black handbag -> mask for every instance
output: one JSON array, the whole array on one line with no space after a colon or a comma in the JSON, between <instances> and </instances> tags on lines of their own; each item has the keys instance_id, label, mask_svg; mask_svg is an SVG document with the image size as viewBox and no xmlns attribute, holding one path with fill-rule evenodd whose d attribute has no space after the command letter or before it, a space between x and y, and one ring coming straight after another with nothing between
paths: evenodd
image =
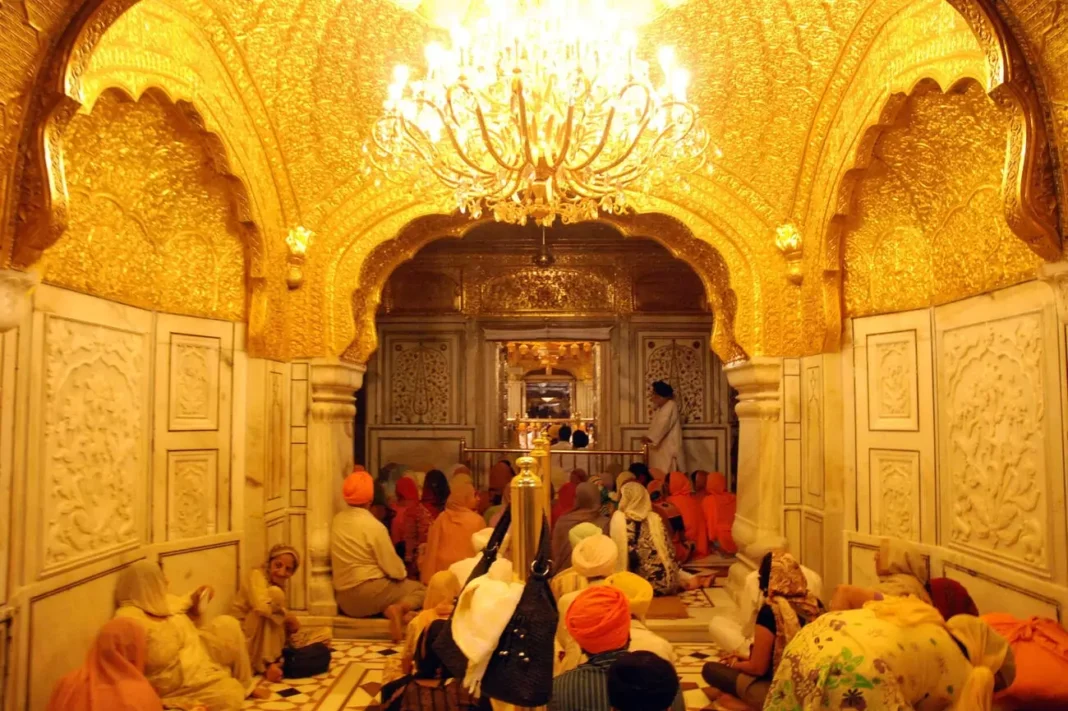
<instances>
[{"instance_id":1,"label":"black handbag","mask_svg":"<svg viewBox=\"0 0 1068 711\"><path fill-rule=\"evenodd\" d=\"M453 677L462 680L466 674L467 664L467 658L456 644L452 634L452 616L450 615L448 625L438 636L434 643L433 649ZM511 510L509 505L502 515L483 551L480 559L463 585L464 588L473 580L486 574L491 566L496 560L500 548L508 531L511 521Z\"/></svg>"},{"instance_id":2,"label":"black handbag","mask_svg":"<svg viewBox=\"0 0 1068 711\"><path fill-rule=\"evenodd\" d=\"M288 678L306 678L326 673L329 669L332 655L332 650L326 643L319 642L299 648L283 648L283 677Z\"/></svg>"},{"instance_id":3,"label":"black handbag","mask_svg":"<svg viewBox=\"0 0 1068 711\"><path fill-rule=\"evenodd\" d=\"M550 528L543 518L540 544L522 595L514 613L499 641L482 681L482 692L485 696L518 706L533 707L547 705L551 697L553 677L554 639L558 623L558 608L549 584L552 572Z\"/></svg>"}]
</instances>

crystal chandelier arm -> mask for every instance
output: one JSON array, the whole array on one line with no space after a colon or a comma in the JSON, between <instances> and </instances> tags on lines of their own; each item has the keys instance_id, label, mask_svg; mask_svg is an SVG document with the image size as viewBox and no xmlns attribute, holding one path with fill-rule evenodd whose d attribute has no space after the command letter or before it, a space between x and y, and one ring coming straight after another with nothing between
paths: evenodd
<instances>
[{"instance_id":1,"label":"crystal chandelier arm","mask_svg":"<svg viewBox=\"0 0 1068 711\"><path fill-rule=\"evenodd\" d=\"M428 107L437 115L457 156L475 172L488 177L492 176L494 172L486 170L469 158L465 151L460 145L452 125L442 110L432 102L420 96L413 101L417 106ZM431 146L434 142L427 139L425 132L416 125L415 127L419 133ZM402 119L406 127L413 124L406 119Z\"/></svg>"},{"instance_id":2,"label":"crystal chandelier arm","mask_svg":"<svg viewBox=\"0 0 1068 711\"><path fill-rule=\"evenodd\" d=\"M645 94L645 101L637 131L624 152L615 161L597 171L601 173L605 173L617 167L630 157L651 120L652 103L652 93L648 87L636 82L631 82L620 91L617 99L621 100L633 87L639 89ZM577 170L582 170L595 160L602 151L608 140L612 122L616 111L614 106L610 112L601 141L591 158L581 165L572 169Z\"/></svg>"},{"instance_id":3,"label":"crystal chandelier arm","mask_svg":"<svg viewBox=\"0 0 1068 711\"><path fill-rule=\"evenodd\" d=\"M465 84L459 84L449 88L446 94L446 105L449 117L454 125L460 124L454 103L454 93L463 91L474 103L474 113L482 139L488 153L499 166L507 170L518 170L520 165L510 165L500 154L495 147L476 93ZM493 172L481 168L468 159L463 148L461 148L449 123L442 118L449 132L449 136L456 151L464 162L483 175L492 176Z\"/></svg>"},{"instance_id":4,"label":"crystal chandelier arm","mask_svg":"<svg viewBox=\"0 0 1068 711\"><path fill-rule=\"evenodd\" d=\"M525 156L529 165L535 165L530 139L526 103L523 93L522 79L516 77L512 84L512 96L516 98L518 102L519 116L519 127L523 150Z\"/></svg>"}]
</instances>

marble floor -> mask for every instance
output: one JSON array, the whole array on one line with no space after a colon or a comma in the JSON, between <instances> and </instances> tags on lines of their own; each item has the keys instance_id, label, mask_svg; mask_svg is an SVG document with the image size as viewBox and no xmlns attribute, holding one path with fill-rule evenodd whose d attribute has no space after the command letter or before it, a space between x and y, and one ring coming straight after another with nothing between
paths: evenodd
<instances>
[{"instance_id":1,"label":"marble floor","mask_svg":"<svg viewBox=\"0 0 1068 711\"><path fill-rule=\"evenodd\" d=\"M334 641L335 653L330 671L323 676L300 680L287 680L283 683L269 685L273 695L268 699L246 702L245 711L376 711L383 670L389 658L399 653L397 647L387 642L355 639ZM721 652L711 644L676 644L677 666L688 711L694 711L717 708L708 702L700 672L704 662L719 658Z\"/></svg>"}]
</instances>

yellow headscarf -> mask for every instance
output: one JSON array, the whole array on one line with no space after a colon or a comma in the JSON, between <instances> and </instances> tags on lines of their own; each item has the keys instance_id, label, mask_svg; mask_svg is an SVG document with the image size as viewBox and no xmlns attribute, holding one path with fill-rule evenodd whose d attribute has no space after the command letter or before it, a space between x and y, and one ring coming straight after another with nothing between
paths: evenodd
<instances>
[{"instance_id":1,"label":"yellow headscarf","mask_svg":"<svg viewBox=\"0 0 1068 711\"><path fill-rule=\"evenodd\" d=\"M115 596L117 607L131 606L139 608L145 612L158 617L165 617L173 614L168 600L166 579L159 564L145 560L141 560L132 564L121 573L117 583Z\"/></svg>"},{"instance_id":2,"label":"yellow headscarf","mask_svg":"<svg viewBox=\"0 0 1068 711\"><path fill-rule=\"evenodd\" d=\"M956 708L972 711L991 711L995 685L995 676L1005 662L1009 649L1009 643L980 618L969 615L956 615L945 623L951 635L963 645L967 652L972 669L960 692Z\"/></svg>"},{"instance_id":3,"label":"yellow headscarf","mask_svg":"<svg viewBox=\"0 0 1068 711\"><path fill-rule=\"evenodd\" d=\"M630 607L631 615L644 622L646 616L653 600L654 591L652 586L647 580L636 574L624 571L613 574L605 580L605 584L621 591L627 597Z\"/></svg>"}]
</instances>

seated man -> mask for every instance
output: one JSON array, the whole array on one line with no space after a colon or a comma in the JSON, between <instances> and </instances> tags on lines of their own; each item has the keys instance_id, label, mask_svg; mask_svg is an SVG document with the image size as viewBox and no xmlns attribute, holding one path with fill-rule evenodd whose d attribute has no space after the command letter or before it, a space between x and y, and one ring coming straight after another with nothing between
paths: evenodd
<instances>
[{"instance_id":1,"label":"seated man","mask_svg":"<svg viewBox=\"0 0 1068 711\"><path fill-rule=\"evenodd\" d=\"M548 707L550 711L611 711L612 705L609 696L609 671L613 664L628 654L630 619L630 608L626 595L611 586L595 586L581 592L567 611L566 626L571 636L580 646L588 661L573 670L560 675L554 680L552 698ZM673 711L685 711L682 696L677 690L670 707Z\"/></svg>"},{"instance_id":2,"label":"seated man","mask_svg":"<svg viewBox=\"0 0 1068 711\"><path fill-rule=\"evenodd\" d=\"M651 652L639 651L622 655L608 669L608 687L609 701L612 711L671 711L680 695L679 679L675 669L672 665Z\"/></svg>"},{"instance_id":3,"label":"seated man","mask_svg":"<svg viewBox=\"0 0 1068 711\"><path fill-rule=\"evenodd\" d=\"M343 496L349 508L334 517L331 533L331 551L333 582L339 609L349 617L367 617L383 613L389 619L391 635L396 643L400 640L405 614L421 607L427 589L421 583L407 579L407 569L395 550L386 527L370 512L374 494L374 483L370 475L363 471L354 471L343 483Z\"/></svg>"}]
</instances>

